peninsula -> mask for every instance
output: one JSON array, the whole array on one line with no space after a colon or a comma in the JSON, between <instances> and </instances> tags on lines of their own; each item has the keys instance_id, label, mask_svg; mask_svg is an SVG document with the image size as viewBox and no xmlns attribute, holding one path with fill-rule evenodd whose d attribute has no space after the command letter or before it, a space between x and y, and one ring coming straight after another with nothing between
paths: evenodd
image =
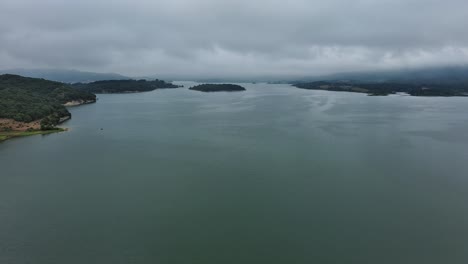
<instances>
[{"instance_id":1,"label":"peninsula","mask_svg":"<svg viewBox=\"0 0 468 264\"><path fill-rule=\"evenodd\" d=\"M120 93L126 93L145 92L152 91L158 89L173 88L177 88L182 87L165 81L156 79L151 81L143 80L135 80L130 79L126 80L107 80L99 81L88 83L76 83L71 85L78 90L97 94Z\"/></svg>"},{"instance_id":2,"label":"peninsula","mask_svg":"<svg viewBox=\"0 0 468 264\"><path fill-rule=\"evenodd\" d=\"M15 137L42 134L46 134L63 131L64 129L55 127L60 123L71 118L71 113L67 110L66 106L84 104L96 102L96 96L91 93L77 90L66 84L37 78L29 78L16 75L6 74L0 76L0 141Z\"/></svg>"}]
</instances>

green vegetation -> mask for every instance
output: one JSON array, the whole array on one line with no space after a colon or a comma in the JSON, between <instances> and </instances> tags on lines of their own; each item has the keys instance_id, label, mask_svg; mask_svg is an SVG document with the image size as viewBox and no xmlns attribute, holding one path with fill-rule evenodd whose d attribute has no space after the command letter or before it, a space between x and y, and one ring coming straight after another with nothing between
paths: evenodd
<instances>
[{"instance_id":1,"label":"green vegetation","mask_svg":"<svg viewBox=\"0 0 468 264\"><path fill-rule=\"evenodd\" d=\"M21 122L29 122L45 118L44 125L44 129L49 129L55 126L62 119L69 118L71 115L63 105L67 102L73 101L88 102L96 102L96 96L90 93L77 90L68 85L58 82L50 81L42 79L22 77L17 75L6 74L0 76L0 118L12 119Z\"/></svg>"},{"instance_id":2,"label":"green vegetation","mask_svg":"<svg viewBox=\"0 0 468 264\"><path fill-rule=\"evenodd\" d=\"M60 128L57 128L49 130L29 131L0 131L0 142L4 141L11 138L18 137L22 137L36 135L42 135L66 131L66 129Z\"/></svg>"},{"instance_id":3,"label":"green vegetation","mask_svg":"<svg viewBox=\"0 0 468 264\"><path fill-rule=\"evenodd\" d=\"M99 81L88 83L77 83L72 85L79 90L98 94L103 93L124 93L141 92L152 91L156 89L171 88L177 88L182 86L174 85L175 84L165 82L165 81L157 79L153 81L139 80L111 80Z\"/></svg>"},{"instance_id":4,"label":"green vegetation","mask_svg":"<svg viewBox=\"0 0 468 264\"><path fill-rule=\"evenodd\" d=\"M193 90L204 92L211 92L226 91L230 92L237 91L243 91L247 90L243 87L238 85L230 84L202 84L190 88L188 89Z\"/></svg>"},{"instance_id":5,"label":"green vegetation","mask_svg":"<svg viewBox=\"0 0 468 264\"><path fill-rule=\"evenodd\" d=\"M349 92L366 93L372 96L384 96L397 93L406 93L413 96L468 96L468 84L461 83L451 84L428 84L406 83L391 83L387 82L373 83L343 82L336 82L316 81L318 82L300 83L293 84L293 86L304 89L317 90L340 91Z\"/></svg>"}]
</instances>

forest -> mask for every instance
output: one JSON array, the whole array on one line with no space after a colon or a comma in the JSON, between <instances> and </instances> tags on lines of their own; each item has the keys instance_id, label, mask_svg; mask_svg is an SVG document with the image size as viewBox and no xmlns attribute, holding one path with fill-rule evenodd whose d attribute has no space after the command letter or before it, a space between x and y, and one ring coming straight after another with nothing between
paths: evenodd
<instances>
[{"instance_id":1,"label":"forest","mask_svg":"<svg viewBox=\"0 0 468 264\"><path fill-rule=\"evenodd\" d=\"M75 89L68 85L63 83L34 78L29 78L16 75L6 74L0 76L0 118L13 119L20 122L30 122L40 119L44 120L44 128L49 128L55 126L61 118L72 116L63 104L72 101L86 101L90 102L96 100L96 96L91 93Z\"/></svg>"},{"instance_id":2,"label":"forest","mask_svg":"<svg viewBox=\"0 0 468 264\"><path fill-rule=\"evenodd\" d=\"M88 83L76 83L72 85L76 89L97 94L114 93L122 93L143 92L152 91L157 89L170 88L175 88L182 87L165 81L156 79L151 81L143 80L130 80L107 80L99 81Z\"/></svg>"}]
</instances>

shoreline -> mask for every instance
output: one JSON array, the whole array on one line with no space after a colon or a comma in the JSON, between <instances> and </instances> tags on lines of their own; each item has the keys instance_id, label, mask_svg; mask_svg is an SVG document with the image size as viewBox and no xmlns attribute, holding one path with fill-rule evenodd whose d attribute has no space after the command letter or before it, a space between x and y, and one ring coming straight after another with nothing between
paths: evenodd
<instances>
[{"instance_id":1,"label":"shoreline","mask_svg":"<svg viewBox=\"0 0 468 264\"><path fill-rule=\"evenodd\" d=\"M44 135L69 131L69 128L58 126L53 129L43 130L40 129L40 120L36 120L28 123L21 122L10 119L0 119L0 125L6 127L10 127L11 130L0 130L0 143L1 143L9 139L29 136L40 135ZM96 103L96 101L90 101L79 100L75 101L67 102L64 106L68 107L72 107L84 105L89 104ZM71 115L60 118L58 125L59 125L71 119Z\"/></svg>"},{"instance_id":2,"label":"shoreline","mask_svg":"<svg viewBox=\"0 0 468 264\"><path fill-rule=\"evenodd\" d=\"M402 95L416 97L468 97L468 92L465 92L459 89L451 88L447 87L442 89L440 87L428 88L422 86L417 88L413 85L409 84L394 84L398 87L394 89L388 89L388 83L374 84L361 84L345 83L323 82L318 82L289 84L293 87L306 90L337 92L342 92L366 94L368 96L379 96ZM364 86L368 86L370 85L375 85L375 87L361 87Z\"/></svg>"},{"instance_id":3,"label":"shoreline","mask_svg":"<svg viewBox=\"0 0 468 264\"><path fill-rule=\"evenodd\" d=\"M62 105L66 107L71 107L83 105L89 104L96 103L96 100L73 100L75 101L70 101L65 103L65 104Z\"/></svg>"},{"instance_id":4,"label":"shoreline","mask_svg":"<svg viewBox=\"0 0 468 264\"><path fill-rule=\"evenodd\" d=\"M68 128L62 128L58 127L58 128L51 130L43 130L23 131L0 131L0 143L1 143L9 139L22 137L38 135L44 135L68 131Z\"/></svg>"}]
</instances>

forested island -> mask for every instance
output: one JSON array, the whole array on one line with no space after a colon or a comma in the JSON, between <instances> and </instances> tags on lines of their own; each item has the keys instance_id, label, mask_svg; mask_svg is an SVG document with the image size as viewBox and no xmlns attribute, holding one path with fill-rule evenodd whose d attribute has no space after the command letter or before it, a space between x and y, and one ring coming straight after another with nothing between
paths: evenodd
<instances>
[{"instance_id":1,"label":"forested island","mask_svg":"<svg viewBox=\"0 0 468 264\"><path fill-rule=\"evenodd\" d=\"M216 92L225 91L230 92L239 91L243 91L247 90L243 87L238 85L230 84L202 84L190 88L188 89L192 90L204 92Z\"/></svg>"},{"instance_id":2,"label":"forested island","mask_svg":"<svg viewBox=\"0 0 468 264\"><path fill-rule=\"evenodd\" d=\"M431 84L417 83L410 83L376 82L372 83L360 82L354 82L338 81L334 82L330 81L315 81L317 82L297 83L293 84L295 87L304 89L315 90L340 91L347 92L365 93L371 96L384 96L399 93L405 93L414 96L442 96L446 97L455 96L468 96L468 83Z\"/></svg>"},{"instance_id":3,"label":"forested island","mask_svg":"<svg viewBox=\"0 0 468 264\"><path fill-rule=\"evenodd\" d=\"M34 134L44 134L64 130L55 127L56 125L72 117L65 105L77 105L81 104L92 103L96 101L96 96L89 92L77 90L66 84L37 78L29 78L16 75L6 74L0 76L0 141L17 136L24 136Z\"/></svg>"},{"instance_id":4,"label":"forested island","mask_svg":"<svg viewBox=\"0 0 468 264\"><path fill-rule=\"evenodd\" d=\"M126 93L143 92L152 91L157 89L174 88L178 88L182 86L180 86L157 79L152 81L142 80L107 80L99 81L88 83L76 83L72 85L76 89L97 94L118 93Z\"/></svg>"}]
</instances>

